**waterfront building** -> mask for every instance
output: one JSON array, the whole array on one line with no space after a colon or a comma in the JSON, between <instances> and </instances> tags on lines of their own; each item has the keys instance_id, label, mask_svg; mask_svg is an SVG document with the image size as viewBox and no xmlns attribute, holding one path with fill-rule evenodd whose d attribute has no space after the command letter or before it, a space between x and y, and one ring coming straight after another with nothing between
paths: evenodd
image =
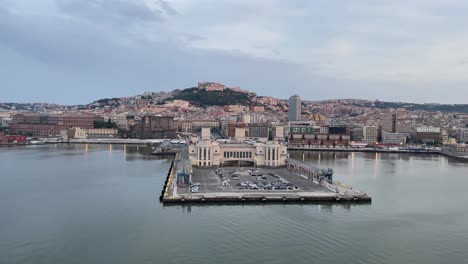
<instances>
[{"instance_id":1,"label":"waterfront building","mask_svg":"<svg viewBox=\"0 0 468 264\"><path fill-rule=\"evenodd\" d=\"M447 155L455 157L468 158L468 144L444 144L442 147L442 153Z\"/></svg>"},{"instance_id":2,"label":"waterfront building","mask_svg":"<svg viewBox=\"0 0 468 264\"><path fill-rule=\"evenodd\" d=\"M107 128L93 129L95 128L91 129L86 129L87 137L89 139L95 139L99 138L103 139L114 138L118 138L118 131L117 129Z\"/></svg>"},{"instance_id":3,"label":"waterfront building","mask_svg":"<svg viewBox=\"0 0 468 264\"><path fill-rule=\"evenodd\" d=\"M294 95L289 98L288 122L289 121L301 121L301 109L302 111L301 103L301 99L299 95Z\"/></svg>"},{"instance_id":4,"label":"waterfront building","mask_svg":"<svg viewBox=\"0 0 468 264\"><path fill-rule=\"evenodd\" d=\"M332 129L333 134L329 132L331 127L317 126L303 126L297 127L293 126L295 127L290 127L288 138L288 146L293 147L334 147L338 146L343 147L348 146L350 139L350 135L346 133L346 129L343 130L339 129Z\"/></svg>"},{"instance_id":5,"label":"waterfront building","mask_svg":"<svg viewBox=\"0 0 468 264\"><path fill-rule=\"evenodd\" d=\"M60 117L63 121L63 125L70 127L78 127L87 129L92 128L94 128L94 122L103 122L105 118L98 116L83 114L65 114L61 117L55 116L56 120L57 120L55 124L60 124Z\"/></svg>"},{"instance_id":6,"label":"waterfront building","mask_svg":"<svg viewBox=\"0 0 468 264\"><path fill-rule=\"evenodd\" d=\"M161 139L165 138L172 139L177 138L177 128L174 119L174 117L170 116L144 116L141 122L134 127L135 133L137 138L144 139Z\"/></svg>"},{"instance_id":7,"label":"waterfront building","mask_svg":"<svg viewBox=\"0 0 468 264\"><path fill-rule=\"evenodd\" d=\"M397 116L396 114L392 114L392 115L387 116L383 119L382 126L382 131L385 132L392 133L396 133L397 131Z\"/></svg>"},{"instance_id":8,"label":"waterfront building","mask_svg":"<svg viewBox=\"0 0 468 264\"><path fill-rule=\"evenodd\" d=\"M188 151L191 164L197 166L240 166L246 165L265 166L285 166L287 157L287 148L286 146L273 141L268 141L264 143L226 142L222 141L201 140L194 144L190 144Z\"/></svg>"},{"instance_id":9,"label":"waterfront building","mask_svg":"<svg viewBox=\"0 0 468 264\"><path fill-rule=\"evenodd\" d=\"M382 142L383 144L396 145L402 145L406 144L407 140L407 134L403 133L395 133L383 132L382 135Z\"/></svg>"},{"instance_id":10,"label":"waterfront building","mask_svg":"<svg viewBox=\"0 0 468 264\"><path fill-rule=\"evenodd\" d=\"M16 144L18 143L23 144L27 142L27 137L24 135L6 135L2 133L4 132L0 132L0 144Z\"/></svg>"},{"instance_id":11,"label":"waterfront building","mask_svg":"<svg viewBox=\"0 0 468 264\"><path fill-rule=\"evenodd\" d=\"M4 133L2 132L0 132L0 144L7 144L9 143L9 139L8 136L4 135Z\"/></svg>"},{"instance_id":12,"label":"waterfront building","mask_svg":"<svg viewBox=\"0 0 468 264\"><path fill-rule=\"evenodd\" d=\"M12 134L17 134L28 135L36 137L58 137L61 135L61 131L64 130L68 129L70 127L63 125L57 125L35 124L25 124L11 123L9 127L9 132Z\"/></svg>"},{"instance_id":13,"label":"waterfront building","mask_svg":"<svg viewBox=\"0 0 468 264\"><path fill-rule=\"evenodd\" d=\"M375 144L377 141L378 143L379 130L377 126L364 126L363 129L363 142L369 144Z\"/></svg>"},{"instance_id":14,"label":"waterfront building","mask_svg":"<svg viewBox=\"0 0 468 264\"><path fill-rule=\"evenodd\" d=\"M57 114L35 113L19 113L12 116L12 123L17 124L43 125L54 125L70 127L90 128L94 128L94 122L99 121L104 121L104 118L100 116L87 114L78 114L74 113L62 114L61 115Z\"/></svg>"},{"instance_id":15,"label":"waterfront building","mask_svg":"<svg viewBox=\"0 0 468 264\"><path fill-rule=\"evenodd\" d=\"M1 122L0 127L5 127L5 128L9 127L10 123L12 123L12 118L6 117L2 118L1 117Z\"/></svg>"},{"instance_id":16,"label":"waterfront building","mask_svg":"<svg viewBox=\"0 0 468 264\"><path fill-rule=\"evenodd\" d=\"M350 135L351 141L356 141L360 142L363 141L364 136L363 135L363 127L355 127L350 129Z\"/></svg>"},{"instance_id":17,"label":"waterfront building","mask_svg":"<svg viewBox=\"0 0 468 264\"><path fill-rule=\"evenodd\" d=\"M440 128L440 127L425 126L421 126L416 128L416 134L415 139L417 142L424 143L441 143L442 141L442 132Z\"/></svg>"},{"instance_id":18,"label":"waterfront building","mask_svg":"<svg viewBox=\"0 0 468 264\"><path fill-rule=\"evenodd\" d=\"M463 143L468 143L468 128L461 128L460 130L459 128L458 135L458 142Z\"/></svg>"},{"instance_id":19,"label":"waterfront building","mask_svg":"<svg viewBox=\"0 0 468 264\"><path fill-rule=\"evenodd\" d=\"M89 129L73 128L71 128L67 130L67 137L69 138L82 139L101 139L118 138L118 130L109 128Z\"/></svg>"},{"instance_id":20,"label":"waterfront building","mask_svg":"<svg viewBox=\"0 0 468 264\"><path fill-rule=\"evenodd\" d=\"M67 130L67 138L82 139L86 139L87 137L87 135L86 130L79 128L71 128Z\"/></svg>"}]
</instances>

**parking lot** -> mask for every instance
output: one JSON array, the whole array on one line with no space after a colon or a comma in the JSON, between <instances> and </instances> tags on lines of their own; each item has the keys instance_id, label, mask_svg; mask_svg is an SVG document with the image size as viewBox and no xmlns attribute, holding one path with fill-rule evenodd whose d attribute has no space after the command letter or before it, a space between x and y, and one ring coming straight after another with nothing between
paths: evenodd
<instances>
[{"instance_id":1,"label":"parking lot","mask_svg":"<svg viewBox=\"0 0 468 264\"><path fill-rule=\"evenodd\" d=\"M330 192L325 188L317 184L290 171L286 168L271 169L244 167L246 168L232 167L225 167L217 169L194 167L192 177L192 183L196 186L193 193L201 194L214 193L224 193L228 192L237 193L263 192L268 193L322 192Z\"/></svg>"}]
</instances>

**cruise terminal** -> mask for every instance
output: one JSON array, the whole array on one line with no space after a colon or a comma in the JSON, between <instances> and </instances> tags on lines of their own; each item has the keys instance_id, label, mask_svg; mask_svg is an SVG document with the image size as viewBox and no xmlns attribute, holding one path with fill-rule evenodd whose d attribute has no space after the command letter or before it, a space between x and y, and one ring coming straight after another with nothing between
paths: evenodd
<instances>
[{"instance_id":1,"label":"cruise terminal","mask_svg":"<svg viewBox=\"0 0 468 264\"><path fill-rule=\"evenodd\" d=\"M317 168L301 161L289 158L288 151L286 145L273 141L235 140L217 140L210 137L210 129L202 129L201 137L195 136L191 137L175 156L170 168L159 200L164 204L203 203L246 203L251 202L262 203L279 202L283 203L328 202L338 203L338 202L371 203L371 197L365 193L339 182L333 180L333 170L329 168L325 169Z\"/></svg>"}]
</instances>

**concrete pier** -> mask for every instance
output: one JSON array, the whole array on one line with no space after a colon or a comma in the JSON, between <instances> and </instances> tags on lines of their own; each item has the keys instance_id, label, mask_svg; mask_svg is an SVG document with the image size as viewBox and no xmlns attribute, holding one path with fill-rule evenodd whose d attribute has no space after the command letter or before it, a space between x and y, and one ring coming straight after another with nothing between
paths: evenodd
<instances>
[{"instance_id":1,"label":"concrete pier","mask_svg":"<svg viewBox=\"0 0 468 264\"><path fill-rule=\"evenodd\" d=\"M365 193L356 190L344 184L334 181L324 176L323 171L317 168L299 161L290 159L287 166L279 167L192 167L184 154L178 153L168 174L160 200L166 204L202 203L325 203L370 203L372 198Z\"/></svg>"}]
</instances>

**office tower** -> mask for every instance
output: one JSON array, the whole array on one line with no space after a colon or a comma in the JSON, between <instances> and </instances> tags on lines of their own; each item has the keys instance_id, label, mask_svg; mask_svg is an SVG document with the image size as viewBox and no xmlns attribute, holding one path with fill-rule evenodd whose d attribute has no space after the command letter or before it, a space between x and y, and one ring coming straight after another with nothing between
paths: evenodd
<instances>
[{"instance_id":1,"label":"office tower","mask_svg":"<svg viewBox=\"0 0 468 264\"><path fill-rule=\"evenodd\" d=\"M300 96L296 95L294 95L289 98L289 106L288 117L288 121L301 121L301 100Z\"/></svg>"}]
</instances>

